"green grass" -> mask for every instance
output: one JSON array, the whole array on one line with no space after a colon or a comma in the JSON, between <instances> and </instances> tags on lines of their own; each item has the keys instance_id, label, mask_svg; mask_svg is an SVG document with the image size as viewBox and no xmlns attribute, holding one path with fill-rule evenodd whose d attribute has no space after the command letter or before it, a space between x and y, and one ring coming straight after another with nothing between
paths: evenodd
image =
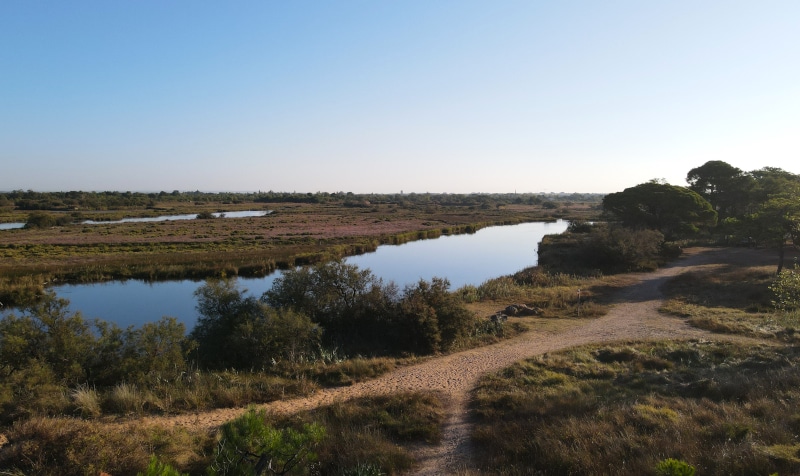
<instances>
[{"instance_id":1,"label":"green grass","mask_svg":"<svg viewBox=\"0 0 800 476\"><path fill-rule=\"evenodd\" d=\"M657 462L672 457L692 464L701 475L760 474L797 474L800 468L797 455L800 414L793 402L800 398L800 350L792 348L750 347L708 342L671 343L670 342L608 346L589 346L524 361L499 373L483 378L474 394L472 409L477 421L473 434L474 444L480 451L475 461L482 474L570 474L603 475L653 474Z\"/></svg>"}]
</instances>

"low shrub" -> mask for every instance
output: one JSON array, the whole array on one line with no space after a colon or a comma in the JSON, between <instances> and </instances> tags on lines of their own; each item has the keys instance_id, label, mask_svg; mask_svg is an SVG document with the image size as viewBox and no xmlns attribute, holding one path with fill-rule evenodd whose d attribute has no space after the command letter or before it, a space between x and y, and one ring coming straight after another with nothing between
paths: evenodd
<instances>
[{"instance_id":1,"label":"low shrub","mask_svg":"<svg viewBox=\"0 0 800 476\"><path fill-rule=\"evenodd\" d=\"M253 408L240 417L223 425L220 430L217 447L208 474L213 475L244 474L261 474L267 469L276 474L305 474L300 470L308 468L316 462L317 457L315 450L324 437L325 428L315 423L306 424L299 430L288 428L278 429L267 424L265 411L257 412Z\"/></svg>"},{"instance_id":2,"label":"low shrub","mask_svg":"<svg viewBox=\"0 0 800 476\"><path fill-rule=\"evenodd\" d=\"M773 291L782 276L776 278L772 266L750 265L750 261L761 263L757 256L748 255L758 251L748 251L737 256L743 262L723 265L709 265L696 270L684 273L669 280L663 288L669 298L662 307L662 311L687 319L688 324L715 332L744 335L753 337L774 339L792 343L800 341L800 312L786 308L777 301L791 299L791 286L787 287L787 298L777 298Z\"/></svg>"},{"instance_id":3,"label":"low shrub","mask_svg":"<svg viewBox=\"0 0 800 476\"><path fill-rule=\"evenodd\" d=\"M659 462L655 467L657 476L694 476L696 471L694 467L683 461L671 458L669 458Z\"/></svg>"},{"instance_id":4,"label":"low shrub","mask_svg":"<svg viewBox=\"0 0 800 476\"><path fill-rule=\"evenodd\" d=\"M769 288L775 294L775 298L771 303L778 309L784 311L790 311L800 308L800 267L796 263L792 270L784 270L778 274Z\"/></svg>"}]
</instances>

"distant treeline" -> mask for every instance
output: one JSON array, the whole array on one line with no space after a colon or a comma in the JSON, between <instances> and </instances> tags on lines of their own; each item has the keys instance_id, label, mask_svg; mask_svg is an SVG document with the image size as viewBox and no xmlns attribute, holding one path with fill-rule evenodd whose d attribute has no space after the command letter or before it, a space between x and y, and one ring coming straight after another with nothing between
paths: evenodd
<instances>
[{"instance_id":1,"label":"distant treeline","mask_svg":"<svg viewBox=\"0 0 800 476\"><path fill-rule=\"evenodd\" d=\"M160 192L154 193L108 191L98 192L73 191L63 192L43 192L17 190L0 193L0 207L12 207L18 210L42 210L59 211L82 210L104 210L124 208L152 208L171 203L215 203L230 204L253 203L337 203L353 206L365 206L384 203L392 203L401 205L482 206L492 206L512 204L548 205L558 206L567 203L600 203L604 195L587 193L514 193L458 194L436 193L358 194L350 192L324 192L308 193L286 192L256 192L248 193L184 191Z\"/></svg>"}]
</instances>

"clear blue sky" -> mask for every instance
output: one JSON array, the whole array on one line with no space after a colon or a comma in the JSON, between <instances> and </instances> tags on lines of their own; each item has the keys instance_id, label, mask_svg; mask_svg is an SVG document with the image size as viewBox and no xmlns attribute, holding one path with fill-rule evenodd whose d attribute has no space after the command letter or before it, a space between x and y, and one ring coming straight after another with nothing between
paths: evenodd
<instances>
[{"instance_id":1,"label":"clear blue sky","mask_svg":"<svg viewBox=\"0 0 800 476\"><path fill-rule=\"evenodd\" d=\"M73 1L1 0L0 5L0 190L239 191L468 192L614 192L657 177L684 186L687 171L710 160L723 160L746 171L771 165L800 173L800 1L491 1L487 0L251 1Z\"/></svg>"}]
</instances>

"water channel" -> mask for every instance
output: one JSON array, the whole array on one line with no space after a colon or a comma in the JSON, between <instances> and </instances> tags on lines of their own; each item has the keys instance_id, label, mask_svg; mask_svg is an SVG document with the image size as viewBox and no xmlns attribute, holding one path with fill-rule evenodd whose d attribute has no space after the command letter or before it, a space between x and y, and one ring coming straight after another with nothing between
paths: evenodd
<instances>
[{"instance_id":1,"label":"water channel","mask_svg":"<svg viewBox=\"0 0 800 476\"><path fill-rule=\"evenodd\" d=\"M187 220L197 219L197 214L183 214L181 215L167 215L154 217L132 218L125 218L120 220L110 221L103 221L85 220L79 224L86 225L133 223L160 222L168 221ZM236 218L265 216L273 212L271 210L250 210L246 211L216 212L211 214L217 218ZM21 222L14 222L12 223L0 223L0 230L7 230L24 228L26 224Z\"/></svg>"},{"instance_id":2,"label":"water channel","mask_svg":"<svg viewBox=\"0 0 800 476\"><path fill-rule=\"evenodd\" d=\"M402 287L422 279L429 280L434 277L445 277L451 282L451 291L466 285L479 285L489 279L509 274L537 264L537 248L544 235L560 233L567 229L568 222L560 220L548 223L540 222L484 228L473 234L449 236L392 246L380 246L375 252L347 258L347 262L369 270L386 282L393 281ZM59 297L70 299L70 310L80 311L85 318L98 318L115 323L124 328L158 320L162 316L176 317L190 329L196 321L195 298L193 293L204 282L187 280L149 283L134 280L94 284L64 285L52 287ZM239 285L253 295L259 297L268 290L279 273L273 273L265 278L239 279Z\"/></svg>"},{"instance_id":3,"label":"water channel","mask_svg":"<svg viewBox=\"0 0 800 476\"><path fill-rule=\"evenodd\" d=\"M99 221L87 220L80 223L86 225L105 224L134 223L160 222L167 221L192 220L197 218L197 213L193 214L170 215L154 217L132 218L126 218L114 221ZM265 216L273 212L271 210L251 211L216 212L211 214L217 218L237 218Z\"/></svg>"}]
</instances>

